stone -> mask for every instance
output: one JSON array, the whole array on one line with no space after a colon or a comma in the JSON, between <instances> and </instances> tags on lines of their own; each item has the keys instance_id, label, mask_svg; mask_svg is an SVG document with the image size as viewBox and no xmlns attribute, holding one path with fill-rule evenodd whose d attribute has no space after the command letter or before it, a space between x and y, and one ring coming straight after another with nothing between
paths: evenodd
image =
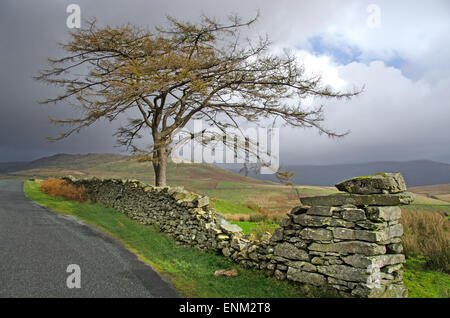
<instances>
[{"instance_id":1,"label":"stone","mask_svg":"<svg viewBox=\"0 0 450 318\"><path fill-rule=\"evenodd\" d=\"M315 266L308 262L300 261L288 261L290 262L286 262L286 265L300 270L310 272L314 272L317 270L316 266Z\"/></svg>"},{"instance_id":2,"label":"stone","mask_svg":"<svg viewBox=\"0 0 450 318\"><path fill-rule=\"evenodd\" d=\"M406 191L406 184L403 177L400 173L379 173L368 176L360 177L356 177L339 183L335 186L338 190L350 193L357 194L385 194L390 193L392 194L404 192Z\"/></svg>"},{"instance_id":3,"label":"stone","mask_svg":"<svg viewBox=\"0 0 450 318\"><path fill-rule=\"evenodd\" d=\"M326 278L322 275L315 273L303 271L299 269L291 267L289 267L287 273L287 278L290 280L308 284L316 286L321 286L326 284L327 282Z\"/></svg>"},{"instance_id":4,"label":"stone","mask_svg":"<svg viewBox=\"0 0 450 318\"><path fill-rule=\"evenodd\" d=\"M296 231L294 230L288 230L286 229L282 232L284 232L284 235L285 237L295 235L296 233Z\"/></svg>"},{"instance_id":5,"label":"stone","mask_svg":"<svg viewBox=\"0 0 450 318\"><path fill-rule=\"evenodd\" d=\"M275 269L274 275L277 280L285 280L286 278L286 273L277 269L276 271Z\"/></svg>"},{"instance_id":6,"label":"stone","mask_svg":"<svg viewBox=\"0 0 450 318\"><path fill-rule=\"evenodd\" d=\"M280 243L282 244L277 244L274 249L274 255L280 257L293 260L300 260L305 261L309 260L309 258L308 254L305 250L299 249L292 244L288 243Z\"/></svg>"},{"instance_id":7,"label":"stone","mask_svg":"<svg viewBox=\"0 0 450 318\"><path fill-rule=\"evenodd\" d=\"M342 280L354 282L367 282L370 275L365 269L357 268L345 265L330 265L328 266L317 266L318 272L331 277Z\"/></svg>"},{"instance_id":8,"label":"stone","mask_svg":"<svg viewBox=\"0 0 450 318\"><path fill-rule=\"evenodd\" d=\"M230 246L236 250L241 251L247 247L247 243L248 243L237 237L233 237L231 240L231 242Z\"/></svg>"},{"instance_id":9,"label":"stone","mask_svg":"<svg viewBox=\"0 0 450 318\"><path fill-rule=\"evenodd\" d=\"M226 221L227 220L222 220L222 222L220 224L220 228L225 231L231 233L233 233L242 232L242 228L241 228L237 225L236 224L232 224Z\"/></svg>"},{"instance_id":10,"label":"stone","mask_svg":"<svg viewBox=\"0 0 450 318\"><path fill-rule=\"evenodd\" d=\"M259 257L257 253L253 252L254 253L249 253L248 255L251 260L258 261L259 259Z\"/></svg>"},{"instance_id":11,"label":"stone","mask_svg":"<svg viewBox=\"0 0 450 318\"><path fill-rule=\"evenodd\" d=\"M385 247L387 248L387 253L390 254L399 254L403 253L403 245L400 243L391 243L393 244L389 244Z\"/></svg>"},{"instance_id":12,"label":"stone","mask_svg":"<svg viewBox=\"0 0 450 318\"><path fill-rule=\"evenodd\" d=\"M365 221L360 221L355 224L364 229L375 231L373 230L381 230L387 227L389 223L385 222L374 222L367 220L363 220Z\"/></svg>"},{"instance_id":13,"label":"stone","mask_svg":"<svg viewBox=\"0 0 450 318\"><path fill-rule=\"evenodd\" d=\"M380 222L393 221L397 220L401 218L401 208L397 206L388 206L384 207L367 207L366 210L366 214L368 219L373 221Z\"/></svg>"},{"instance_id":14,"label":"stone","mask_svg":"<svg viewBox=\"0 0 450 318\"><path fill-rule=\"evenodd\" d=\"M402 236L404 232L403 227L403 225L399 223L388 227L382 231L384 237L379 241L386 241L394 238L398 238Z\"/></svg>"},{"instance_id":15,"label":"stone","mask_svg":"<svg viewBox=\"0 0 450 318\"><path fill-rule=\"evenodd\" d=\"M320 228L316 229L308 228L304 228L306 229L301 230L299 234L303 239L315 240L322 241L328 241L332 239L332 232L329 230Z\"/></svg>"},{"instance_id":16,"label":"stone","mask_svg":"<svg viewBox=\"0 0 450 318\"><path fill-rule=\"evenodd\" d=\"M300 206L296 206L298 207L294 207L290 212L291 215L296 215L306 213L309 208L310 207Z\"/></svg>"},{"instance_id":17,"label":"stone","mask_svg":"<svg viewBox=\"0 0 450 318\"><path fill-rule=\"evenodd\" d=\"M325 264L325 260L321 257L315 256L317 257L313 257L311 260L311 263L315 265L323 265Z\"/></svg>"},{"instance_id":18,"label":"stone","mask_svg":"<svg viewBox=\"0 0 450 318\"><path fill-rule=\"evenodd\" d=\"M188 195L187 192L174 192L172 195L172 197L176 200L181 200L185 199Z\"/></svg>"},{"instance_id":19,"label":"stone","mask_svg":"<svg viewBox=\"0 0 450 318\"><path fill-rule=\"evenodd\" d=\"M284 228L285 228L291 225L292 223L291 218L287 217L285 219L284 217L280 223L280 226Z\"/></svg>"},{"instance_id":20,"label":"stone","mask_svg":"<svg viewBox=\"0 0 450 318\"><path fill-rule=\"evenodd\" d=\"M374 243L363 242L357 241L343 241L345 242L331 243L327 244L317 243L313 243L307 248L312 251L325 252L335 252L345 254L353 254L372 255L376 255L383 254L387 251L385 247Z\"/></svg>"},{"instance_id":21,"label":"stone","mask_svg":"<svg viewBox=\"0 0 450 318\"><path fill-rule=\"evenodd\" d=\"M393 273L398 271L402 269L400 268L403 268L403 264L397 264L395 265L389 265L384 267L386 268L383 268L383 271L387 273Z\"/></svg>"},{"instance_id":22,"label":"stone","mask_svg":"<svg viewBox=\"0 0 450 318\"><path fill-rule=\"evenodd\" d=\"M404 193L392 194L369 194L361 195L357 194L341 193L323 196L308 197L302 198L302 203L312 206L318 205L321 206L342 206L348 204L352 204L358 206L362 206L366 205L371 206L386 206L405 205L409 204L413 202L415 197L412 193L408 192L402 192Z\"/></svg>"},{"instance_id":23,"label":"stone","mask_svg":"<svg viewBox=\"0 0 450 318\"><path fill-rule=\"evenodd\" d=\"M351 291L351 295L354 297L365 298L382 298L385 291L385 286L379 286L378 288L374 288L373 286L365 284L359 284Z\"/></svg>"},{"instance_id":24,"label":"stone","mask_svg":"<svg viewBox=\"0 0 450 318\"><path fill-rule=\"evenodd\" d=\"M177 192L184 192L184 191L183 187L173 187L169 188L167 192L168 192L168 194L172 195Z\"/></svg>"},{"instance_id":25,"label":"stone","mask_svg":"<svg viewBox=\"0 0 450 318\"><path fill-rule=\"evenodd\" d=\"M274 231L274 232L270 240L272 242L277 242L282 240L283 238L283 228L276 228Z\"/></svg>"},{"instance_id":26,"label":"stone","mask_svg":"<svg viewBox=\"0 0 450 318\"><path fill-rule=\"evenodd\" d=\"M402 254L389 254L373 256L367 256L355 254L356 255L352 255L342 258L345 263L358 268L367 268L370 266L376 266L380 268L387 266L401 264L405 263L405 256Z\"/></svg>"},{"instance_id":27,"label":"stone","mask_svg":"<svg viewBox=\"0 0 450 318\"><path fill-rule=\"evenodd\" d=\"M238 276L238 273L236 269L227 270L223 270L217 270L214 272L214 276L221 276L230 277L234 277Z\"/></svg>"},{"instance_id":28,"label":"stone","mask_svg":"<svg viewBox=\"0 0 450 318\"><path fill-rule=\"evenodd\" d=\"M79 179L71 175L66 176L68 177L61 178L63 179L67 179L69 181L74 183L78 181Z\"/></svg>"},{"instance_id":29,"label":"stone","mask_svg":"<svg viewBox=\"0 0 450 318\"><path fill-rule=\"evenodd\" d=\"M333 238L335 239L346 240L355 240L355 230L344 228L343 228L336 227L331 229L333 234Z\"/></svg>"},{"instance_id":30,"label":"stone","mask_svg":"<svg viewBox=\"0 0 450 318\"><path fill-rule=\"evenodd\" d=\"M325 206L314 206L310 208L309 208L306 213L309 215L326 216L332 216L333 212L335 209L336 208Z\"/></svg>"},{"instance_id":31,"label":"stone","mask_svg":"<svg viewBox=\"0 0 450 318\"><path fill-rule=\"evenodd\" d=\"M299 239L295 244L294 242L294 246L300 249L305 249L308 245L308 243L303 240L301 240Z\"/></svg>"},{"instance_id":32,"label":"stone","mask_svg":"<svg viewBox=\"0 0 450 318\"><path fill-rule=\"evenodd\" d=\"M195 201L196 206L200 208L206 206L210 203L209 197L205 196L203 197L198 197Z\"/></svg>"},{"instance_id":33,"label":"stone","mask_svg":"<svg viewBox=\"0 0 450 318\"><path fill-rule=\"evenodd\" d=\"M342 280L331 277L327 277L327 279L328 283L332 285L337 285L332 287L341 290L349 290L348 286L349 282Z\"/></svg>"},{"instance_id":34,"label":"stone","mask_svg":"<svg viewBox=\"0 0 450 318\"><path fill-rule=\"evenodd\" d=\"M401 264L405 263L405 255L401 254L388 254L384 255L380 255L375 258L377 258L377 262L382 265L379 267L383 267L387 265L392 265Z\"/></svg>"},{"instance_id":35,"label":"stone","mask_svg":"<svg viewBox=\"0 0 450 318\"><path fill-rule=\"evenodd\" d=\"M332 226L353 227L356 225L352 222L349 222L341 219L329 217L309 215L307 214L300 214L302 215L297 215L293 217L293 221L296 223L306 227L317 227Z\"/></svg>"},{"instance_id":36,"label":"stone","mask_svg":"<svg viewBox=\"0 0 450 318\"><path fill-rule=\"evenodd\" d=\"M394 284L387 286L379 286L375 287L370 285L364 284L360 284L355 288L351 291L352 296L364 298L406 298L408 294L407 289L401 284Z\"/></svg>"},{"instance_id":37,"label":"stone","mask_svg":"<svg viewBox=\"0 0 450 318\"><path fill-rule=\"evenodd\" d=\"M397 224L392 226L385 228L379 231L355 230L344 228L332 228L333 235L334 239L349 240L358 240L372 242L383 242L395 237L400 237L403 233L403 228L401 224Z\"/></svg>"},{"instance_id":38,"label":"stone","mask_svg":"<svg viewBox=\"0 0 450 318\"><path fill-rule=\"evenodd\" d=\"M364 210L358 209L344 209L342 212L342 218L345 220L354 222L361 221L366 219L366 215Z\"/></svg>"},{"instance_id":39,"label":"stone","mask_svg":"<svg viewBox=\"0 0 450 318\"><path fill-rule=\"evenodd\" d=\"M264 232L260 237L260 241L266 243L267 243L271 240L272 234L269 232Z\"/></svg>"},{"instance_id":40,"label":"stone","mask_svg":"<svg viewBox=\"0 0 450 318\"><path fill-rule=\"evenodd\" d=\"M227 257L231 256L231 252L229 248L223 248L222 250L222 254L226 257Z\"/></svg>"},{"instance_id":41,"label":"stone","mask_svg":"<svg viewBox=\"0 0 450 318\"><path fill-rule=\"evenodd\" d=\"M345 263L358 268L366 268L369 266L377 263L377 259L373 257L369 257L357 254L353 255L351 255L344 258L343 259Z\"/></svg>"}]
</instances>

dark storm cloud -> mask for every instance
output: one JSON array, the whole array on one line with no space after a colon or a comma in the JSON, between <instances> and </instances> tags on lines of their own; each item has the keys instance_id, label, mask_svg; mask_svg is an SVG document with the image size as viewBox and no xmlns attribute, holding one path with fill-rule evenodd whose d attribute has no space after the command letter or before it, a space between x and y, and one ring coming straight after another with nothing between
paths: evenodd
<instances>
[{"instance_id":1,"label":"dark storm cloud","mask_svg":"<svg viewBox=\"0 0 450 318\"><path fill-rule=\"evenodd\" d=\"M450 162L449 133L445 120L448 116L450 95L445 88L450 73L448 63L443 65L450 46L439 38L448 25L433 17L436 11L441 14L449 7L446 1L430 2L428 13L423 15L423 21L414 21L431 37L423 39L423 45L410 44L402 38L423 33L419 32L408 34L396 33L386 29L369 41L364 33L358 33L351 23L363 24L366 17L365 7L370 1L217 1L206 0L186 1L182 0L162 1L76 1L44 0L40 1L2 0L0 4L0 108L0 161L28 160L53 153L117 152L112 134L119 123L101 122L63 141L48 144L44 137L58 135L62 128L49 124L48 114L57 117L73 116L75 111L66 105L40 105L35 101L56 95L57 89L35 81L31 78L45 67L47 57L57 57L64 53L57 47L57 42L64 42L68 37L66 6L72 2L80 5L83 18L96 17L100 24L118 25L128 22L151 27L164 23L166 14L187 20L197 20L202 13L222 18L231 13L238 13L245 19L253 17L259 8L262 19L250 30L255 33L269 33L276 47L308 49L308 39L321 36L331 43L335 37L334 30L338 30L339 40L347 43L349 47L355 47L372 61L377 58L389 60L390 50L406 61L407 72L416 74L414 81L379 65L354 64L342 65L320 61L338 70L338 76L350 84L369 84L366 95L344 106L332 103L327 114L329 125L343 130L351 129L354 134L341 141L331 141L310 131L284 130L281 134L281 160L287 163L315 163L350 162L383 159L397 160L427 158ZM409 3L402 6L379 0L382 9L388 13L384 24L400 32L407 32L403 20L413 8ZM387 86L399 85L398 90L383 94ZM421 123L420 111L432 110ZM433 57L433 68L427 68L427 56ZM430 78L431 84L420 81ZM388 116L381 116L381 112L387 112ZM375 125L377 129L366 129Z\"/></svg>"}]
</instances>

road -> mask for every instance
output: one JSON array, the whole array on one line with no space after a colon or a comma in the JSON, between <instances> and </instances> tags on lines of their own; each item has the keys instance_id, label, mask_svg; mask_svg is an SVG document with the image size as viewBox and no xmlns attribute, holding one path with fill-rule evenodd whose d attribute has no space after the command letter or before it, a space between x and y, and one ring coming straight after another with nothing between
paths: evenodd
<instances>
[{"instance_id":1,"label":"road","mask_svg":"<svg viewBox=\"0 0 450 318\"><path fill-rule=\"evenodd\" d=\"M153 297L177 297L175 290L154 271L124 247L116 240L103 232L72 217L61 215L38 205L26 197L23 192L23 181L0 180L0 297ZM70 264L79 265L79 270L71 268L67 271ZM70 289L67 285L68 279L72 284Z\"/></svg>"}]
</instances>

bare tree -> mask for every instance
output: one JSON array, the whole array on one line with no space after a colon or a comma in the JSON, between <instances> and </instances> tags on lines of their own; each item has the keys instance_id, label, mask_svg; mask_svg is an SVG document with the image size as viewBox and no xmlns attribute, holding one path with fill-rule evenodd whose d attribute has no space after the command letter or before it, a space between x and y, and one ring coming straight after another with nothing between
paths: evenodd
<instances>
[{"instance_id":1,"label":"bare tree","mask_svg":"<svg viewBox=\"0 0 450 318\"><path fill-rule=\"evenodd\" d=\"M253 24L257 18L244 22L237 16L230 16L228 24L223 24L214 19L204 16L198 24L180 21L168 16L169 26L151 31L131 24L115 27L98 27L95 20L87 21L85 27L71 32L71 39L66 43L61 45L68 55L61 58L49 58L49 67L36 76L38 80L64 87L64 92L60 95L41 101L41 103L65 102L77 106L83 111L79 118L59 119L50 118L53 123L70 125L69 129L56 138L48 138L52 141L62 139L103 118L113 121L120 115L133 110L138 114L116 132L118 142L134 152L140 152L134 143L139 137L151 135L153 141L150 153L155 173L155 185L166 186L166 169L175 131L186 126L192 119L201 119L225 132L231 127L239 128L238 119L256 123L265 118L278 118L291 127L312 127L331 137L345 136L322 127L323 115L323 105L307 110L301 102L305 97L348 98L357 95L360 91L343 92L335 91L323 85L320 76L307 76L303 67L294 56L286 52L281 56L268 53L270 43L266 36L253 41L242 37L241 30Z\"/></svg>"}]
</instances>

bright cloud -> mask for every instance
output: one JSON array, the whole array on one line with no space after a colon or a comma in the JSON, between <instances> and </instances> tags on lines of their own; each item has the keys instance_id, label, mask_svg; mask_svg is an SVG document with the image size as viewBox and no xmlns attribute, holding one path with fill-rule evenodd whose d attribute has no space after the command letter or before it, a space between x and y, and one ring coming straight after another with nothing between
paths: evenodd
<instances>
[{"instance_id":1,"label":"bright cloud","mask_svg":"<svg viewBox=\"0 0 450 318\"><path fill-rule=\"evenodd\" d=\"M244 19L253 18L259 8L261 15L260 20L247 31L250 35L268 33L276 52L288 48L304 63L308 73L321 74L325 83L338 90L345 90L366 85L365 93L350 101L325 101L327 126L340 131L352 130L352 134L341 140L330 140L310 130L282 129L281 159L291 163L331 163L388 159L399 160L425 158L450 162L450 126L448 122L450 115L450 40L450 2L446 0L417 1L409 0L322 0L308 1L286 0L275 1L263 0L232 0L226 1L186 0L129 0L126 6L119 0L78 0L83 18L96 17L99 23L114 25L130 22L139 25L155 26L164 22L166 14L193 22L203 13L225 21L226 15L236 11ZM60 133L60 127L49 126L47 115L52 114L58 117L73 116L72 108L61 105L43 107L35 103L36 99L55 94L54 89L39 84L30 79L44 66L46 57L59 55L56 43L67 40L66 16L66 2L54 0L34 2L19 0L2 0L0 7L0 61L3 67L0 79L0 104L2 108L0 119L0 150L0 161L13 160L24 160L51 153L64 152L115 152L113 137L114 125L100 123L61 143L46 144L44 137ZM372 28L366 23L371 13L367 9L370 4L378 5L380 28ZM307 100L304 105L312 105L319 101ZM39 133L31 135L22 126Z\"/></svg>"}]
</instances>

